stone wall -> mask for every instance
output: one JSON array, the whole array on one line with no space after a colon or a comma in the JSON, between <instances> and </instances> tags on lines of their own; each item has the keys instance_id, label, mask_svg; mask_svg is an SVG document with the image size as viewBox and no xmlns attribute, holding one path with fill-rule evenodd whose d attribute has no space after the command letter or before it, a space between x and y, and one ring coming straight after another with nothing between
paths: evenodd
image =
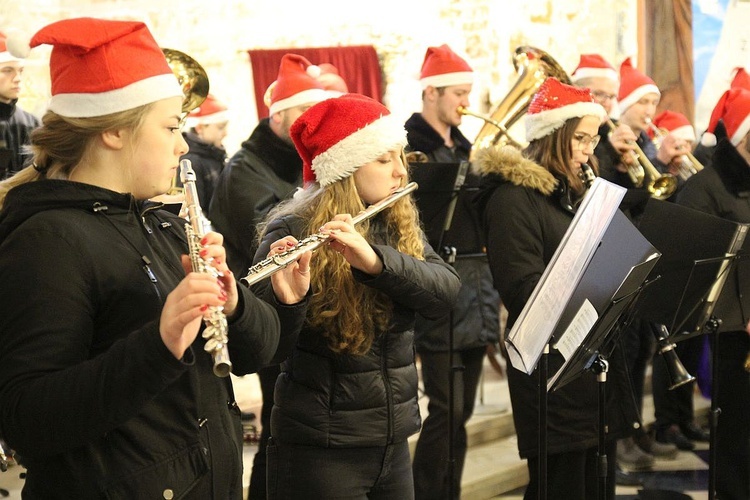
<instances>
[{"instance_id":1,"label":"stone wall","mask_svg":"<svg viewBox=\"0 0 750 500\"><path fill-rule=\"evenodd\" d=\"M392 112L405 119L421 105L417 76L427 46L446 43L469 60L478 76L472 97L472 109L485 114L505 96L518 78L512 60L514 49L520 45L530 45L546 51L569 73L575 68L580 53L599 52L615 64L630 55L636 55L636 0L381 0L373 4L358 4L349 0L289 1L285 2L220 0L212 2L188 0L0 0L0 29L17 28L30 35L49 22L70 17L86 16L138 20L147 23L161 46L182 50L198 60L209 74L212 92L231 106L230 134L224 143L231 154L257 123L252 92L252 79L247 49L370 44L377 49L385 75L385 100ZM42 115L49 93L49 79L47 71L48 47L34 49L28 61L21 104L27 110ZM470 139L482 125L481 120L467 116L462 127Z\"/></svg>"}]
</instances>

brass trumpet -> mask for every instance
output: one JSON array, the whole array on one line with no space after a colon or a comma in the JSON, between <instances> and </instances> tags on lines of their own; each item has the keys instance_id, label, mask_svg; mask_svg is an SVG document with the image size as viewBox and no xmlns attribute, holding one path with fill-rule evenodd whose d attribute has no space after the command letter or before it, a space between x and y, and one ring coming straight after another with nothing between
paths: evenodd
<instances>
[{"instance_id":1,"label":"brass trumpet","mask_svg":"<svg viewBox=\"0 0 750 500\"><path fill-rule=\"evenodd\" d=\"M704 168L702 164L698 161L690 151L689 151L682 155L681 155L679 164L677 174L680 179L685 180ZM649 120L647 120L648 125L654 136L654 143L658 150L659 149L666 135L666 131L656 126Z\"/></svg>"},{"instance_id":2,"label":"brass trumpet","mask_svg":"<svg viewBox=\"0 0 750 500\"><path fill-rule=\"evenodd\" d=\"M635 187L642 187L647 173L650 181L646 187L652 197L660 200L664 200L670 197L677 190L677 179L672 175L667 173L661 174L650 161L637 143L633 143L634 149L629 152L634 161L634 165L627 164L628 174ZM610 129L610 135L615 131L616 125L608 117L607 124Z\"/></svg>"}]
</instances>

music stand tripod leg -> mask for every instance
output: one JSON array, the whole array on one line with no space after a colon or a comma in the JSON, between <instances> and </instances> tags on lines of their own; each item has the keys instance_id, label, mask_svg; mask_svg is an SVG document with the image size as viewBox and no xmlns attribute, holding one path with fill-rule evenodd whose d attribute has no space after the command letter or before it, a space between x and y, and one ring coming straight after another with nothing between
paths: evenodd
<instances>
[{"instance_id":1,"label":"music stand tripod leg","mask_svg":"<svg viewBox=\"0 0 750 500\"><path fill-rule=\"evenodd\" d=\"M599 354L593 362L591 369L597 375L598 389L598 406L599 418L597 463L598 471L598 497L603 500L607 498L608 458L606 452L606 384L609 365L608 361Z\"/></svg>"}]
</instances>

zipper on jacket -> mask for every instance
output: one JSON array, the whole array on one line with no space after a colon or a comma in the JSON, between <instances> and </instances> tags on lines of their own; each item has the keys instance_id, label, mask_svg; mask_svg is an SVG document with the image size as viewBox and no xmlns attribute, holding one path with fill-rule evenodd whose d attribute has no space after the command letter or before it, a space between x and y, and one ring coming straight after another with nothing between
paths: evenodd
<instances>
[{"instance_id":1,"label":"zipper on jacket","mask_svg":"<svg viewBox=\"0 0 750 500\"><path fill-rule=\"evenodd\" d=\"M394 436L394 421L393 423L394 410L392 390L390 379L388 375L387 358L386 354L387 350L388 334L384 332L382 336L381 351L381 367L385 390L386 392L387 416L387 444L390 444Z\"/></svg>"},{"instance_id":2,"label":"zipper on jacket","mask_svg":"<svg viewBox=\"0 0 750 500\"><path fill-rule=\"evenodd\" d=\"M141 259L144 264L142 268L148 277L152 284L159 300L162 301L161 291L159 290L158 281L150 266L152 261L146 256L142 254Z\"/></svg>"}]
</instances>

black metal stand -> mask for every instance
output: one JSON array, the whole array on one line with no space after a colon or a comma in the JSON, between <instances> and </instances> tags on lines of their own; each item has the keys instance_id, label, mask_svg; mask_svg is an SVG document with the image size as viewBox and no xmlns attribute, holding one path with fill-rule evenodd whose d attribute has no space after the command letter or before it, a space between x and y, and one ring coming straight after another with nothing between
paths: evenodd
<instances>
[{"instance_id":1,"label":"black metal stand","mask_svg":"<svg viewBox=\"0 0 750 500\"><path fill-rule=\"evenodd\" d=\"M539 500L547 500L547 412L548 394L547 390L548 368L549 344L546 344L538 365L539 387L539 452L538 485L538 496Z\"/></svg>"},{"instance_id":2,"label":"black metal stand","mask_svg":"<svg viewBox=\"0 0 750 500\"><path fill-rule=\"evenodd\" d=\"M449 390L448 413L449 443L448 463L449 499L453 500L455 493L454 483L455 473L455 423L454 419L455 403L455 379L456 373L465 370L464 365L455 366L454 361L454 325L453 327L454 312L452 307L449 313ZM456 258L456 251L455 247L445 247L444 251L446 262L453 266Z\"/></svg>"},{"instance_id":3,"label":"black metal stand","mask_svg":"<svg viewBox=\"0 0 750 500\"><path fill-rule=\"evenodd\" d=\"M711 390L712 394L709 421L710 430L709 435L709 463L708 492L708 500L714 500L716 493L716 477L717 449L716 436L721 410L718 406L717 397L718 392L719 376L718 368L719 364L718 350L719 336L718 330L722 320L712 316L706 325L705 332L714 336L714 343L712 347L712 373Z\"/></svg>"},{"instance_id":4,"label":"black metal stand","mask_svg":"<svg viewBox=\"0 0 750 500\"><path fill-rule=\"evenodd\" d=\"M606 384L609 365L608 361L599 353L592 364L591 369L597 376L598 388L598 405L599 419L597 463L598 473L598 498L602 500L606 500L607 496L608 460L606 452Z\"/></svg>"}]
</instances>

